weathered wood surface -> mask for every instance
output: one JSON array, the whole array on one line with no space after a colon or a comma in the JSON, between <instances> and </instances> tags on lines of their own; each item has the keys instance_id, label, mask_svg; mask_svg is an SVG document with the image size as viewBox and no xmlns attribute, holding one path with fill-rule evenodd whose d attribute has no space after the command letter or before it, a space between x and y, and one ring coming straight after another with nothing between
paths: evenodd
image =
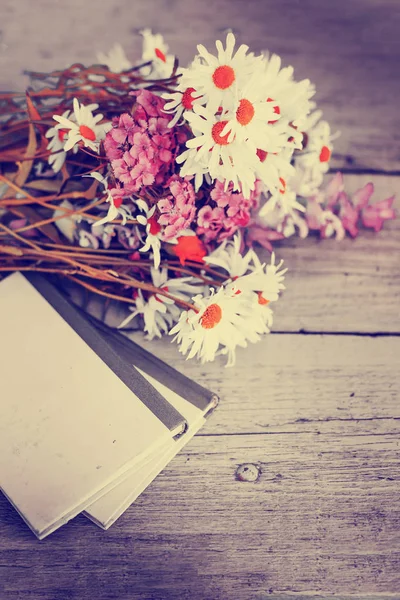
<instances>
[{"instance_id":1,"label":"weathered wood surface","mask_svg":"<svg viewBox=\"0 0 400 600\"><path fill-rule=\"evenodd\" d=\"M400 405L399 401L400 379L400 337L375 337L319 335L292 335L272 334L257 345L238 351L235 368L224 368L225 360L220 358L212 363L202 366L177 354L175 346L165 341L144 342L141 333L131 336L134 340L190 377L204 382L222 398L221 404L204 429L198 435L224 435L309 433L347 436L355 432L359 423L364 434L396 433L400 427Z\"/></svg>"},{"instance_id":2,"label":"weathered wood surface","mask_svg":"<svg viewBox=\"0 0 400 600\"><path fill-rule=\"evenodd\" d=\"M110 0L99 3L95 0L72 0L55 2L51 0L2 0L0 11L0 26L2 30L0 62L2 89L23 88L26 80L20 75L24 69L51 70L75 62L91 63L98 50L106 51L117 41L122 43L129 57L134 60L140 50L138 31L146 26L163 33L173 53L179 56L184 65L191 59L199 42L211 47L227 28L232 28L240 42L247 43L256 51L268 49L282 55L284 62L293 65L299 78L309 77L317 86L317 99L335 130L343 132L335 147L340 156L335 163L356 169L372 168L400 171L400 120L396 100L400 95L400 80L399 75L400 45L398 33L400 26L400 5L398 0L362 0L327 2L319 0L249 0L244 4L242 0L218 0L206 3L189 0L149 0L133 3L129 0Z\"/></svg>"},{"instance_id":3,"label":"weathered wood surface","mask_svg":"<svg viewBox=\"0 0 400 600\"><path fill-rule=\"evenodd\" d=\"M10 539L7 561L13 560L15 566L7 569L3 582L6 598L48 598L141 600L149 598L166 599L256 599L262 594L293 592L331 594L376 594L399 589L398 551L399 506L392 505L398 479L398 453L393 439L364 435L340 437L311 434L273 436L225 436L212 438L196 437L185 453L181 454L119 522L105 534L81 517L49 538L46 544L37 544L22 527L15 536L17 517L2 499L0 505L5 518L3 529ZM262 473L256 483L239 482L234 478L238 465L247 462L258 463ZM210 453L215 467L209 468Z\"/></svg>"},{"instance_id":4,"label":"weathered wood surface","mask_svg":"<svg viewBox=\"0 0 400 600\"><path fill-rule=\"evenodd\" d=\"M0 498L0 584L4 588L0 598L68 599L92 600L94 588L97 599L135 600L145 598L170 599L250 599L287 592L333 594L393 594L400 589L399 556L400 503L399 498L399 440L400 418L398 402L400 338L274 335L240 356L236 369L222 371L222 360L202 368L177 356L165 340L148 346L190 376L201 379L221 394L222 404L203 430L106 534L80 517L39 545L6 501ZM261 471L256 482L237 481L236 474L239 465L253 464Z\"/></svg>"},{"instance_id":5,"label":"weathered wood surface","mask_svg":"<svg viewBox=\"0 0 400 600\"><path fill-rule=\"evenodd\" d=\"M360 597L400 598L400 451L399 447L400 337L400 222L393 222L377 235L367 232L355 241L289 240L275 249L289 267L286 291L276 310L274 333L259 344L238 353L237 367L225 370L222 359L205 366L183 359L168 341L146 343L135 333L135 339L182 371L221 394L221 405L202 431L106 534L81 516L39 544L6 501L0 495L0 600L263 600L267 598ZM118 39L133 58L140 47L136 32L146 25L165 34L172 50L188 61L200 41L208 45L228 26L257 51L268 45L296 67L299 77L309 76L317 85L319 100L334 128L343 132L336 144L338 154L354 156L352 166L343 157L336 162L354 169L400 170L398 98L400 81L398 76L400 8L398 1L357 0L329 3L318 0L216 1L209 3L152 0L134 4L125 0L103 2L3 0L0 8L2 89L22 87L24 81L18 74L23 68L50 69L74 61L90 62L98 50L106 50ZM374 176L377 200L400 191L400 177ZM371 178L364 175L347 175L346 185L352 192Z\"/></svg>"}]
</instances>

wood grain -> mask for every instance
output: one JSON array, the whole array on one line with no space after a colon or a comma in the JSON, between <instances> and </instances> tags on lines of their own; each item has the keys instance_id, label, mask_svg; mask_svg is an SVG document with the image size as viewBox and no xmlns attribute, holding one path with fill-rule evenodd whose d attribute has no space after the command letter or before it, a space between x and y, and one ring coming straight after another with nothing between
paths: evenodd
<instances>
[{"instance_id":1,"label":"wood grain","mask_svg":"<svg viewBox=\"0 0 400 600\"><path fill-rule=\"evenodd\" d=\"M293 433L304 432L350 436L355 430L355 425L360 424L365 434L394 434L400 427L399 393L400 389L400 337L370 337L319 335L293 335L271 334L255 345L238 350L235 368L224 368L225 360L220 357L213 362L202 366L192 360L186 361L166 339L147 343L139 333L133 335L132 339L191 378L195 378L217 393L222 398L219 408L199 435L239 435L259 433Z\"/></svg>"},{"instance_id":2,"label":"wood grain","mask_svg":"<svg viewBox=\"0 0 400 600\"><path fill-rule=\"evenodd\" d=\"M180 454L109 532L103 533L80 517L39 545L4 499L0 499L0 565L4 565L0 571L3 599L28 598L33 589L35 599L71 598L91 600L93 580L97 598L127 600L147 598L251 599L262 593L393 593L400 587L398 544L400 520L399 487L399 438L400 418L398 410L400 339L321 336L275 335L241 354L235 370L223 370L219 361L202 368L177 356L166 340L146 346L190 376L194 376L222 394L222 403L201 434ZM255 483L240 482L235 475L239 466L245 463L255 464L262 472Z\"/></svg>"},{"instance_id":3,"label":"wood grain","mask_svg":"<svg viewBox=\"0 0 400 600\"><path fill-rule=\"evenodd\" d=\"M400 94L398 67L400 56L400 5L397 0L362 0L327 2L319 0L247 0L245 10L242 0L215 0L211 3L201 3L194 0L149 0L132 4L129 0L106 0L100 4L95 0L55 2L51 0L3 0L0 7L2 89L23 88L27 83L21 74L24 69L51 70L75 62L91 63L98 50L106 51L117 41L121 42L131 60L139 56L141 42L137 32L146 26L163 33L173 53L179 56L184 65L193 58L197 43L203 43L209 47L231 27L241 42L247 43L257 52L267 48L281 55L286 64L293 64L298 78L309 78L316 84L318 92L316 97L333 129L342 131L342 135L335 145L337 156L335 164L356 169L370 168L400 171L399 114L395 100Z\"/></svg>"},{"instance_id":4,"label":"wood grain","mask_svg":"<svg viewBox=\"0 0 400 600\"><path fill-rule=\"evenodd\" d=\"M6 500L0 495L0 600L246 600L331 598L400 598L399 424L400 362L400 225L390 222L378 236L366 231L357 240L288 240L276 247L277 256L288 263L287 289L275 312L275 332L260 343L238 353L237 367L225 370L222 359L204 366L183 359L167 340L147 342L137 333L133 338L178 369L221 394L221 405L201 432L108 532L101 531L81 516L39 544ZM119 40L133 59L139 53L140 41L137 32L146 25L164 34L173 52L187 62L199 41L210 46L229 27L256 51L268 47L294 66L299 77L310 77L318 87L317 99L334 129L341 129L334 165L354 170L400 171L399 98L400 8L399 0L340 0L330 3L317 0L216 0L207 4L191 0L103 1L3 0L0 8L2 89L23 88L22 69L50 70L75 61L91 62L98 50L106 50ZM377 200L400 191L400 177L374 176ZM352 192L371 178L357 173L346 177L347 188Z\"/></svg>"},{"instance_id":5,"label":"wood grain","mask_svg":"<svg viewBox=\"0 0 400 600\"><path fill-rule=\"evenodd\" d=\"M10 541L1 558L1 564L8 564L2 578L3 598L28 597L33 590L35 599L71 598L91 600L95 589L96 598L127 600L147 598L252 599L255 593L287 592L332 594L351 593L383 593L399 590L398 553L398 533L400 514L397 496L399 475L397 442L394 437L363 435L360 427L356 435L325 436L316 434L196 437L185 452L179 456L111 530L105 534L81 517L49 538L47 543L38 545L5 502L0 501L4 533ZM235 478L236 469L243 461L260 465L261 475L257 483L243 483Z\"/></svg>"}]
</instances>

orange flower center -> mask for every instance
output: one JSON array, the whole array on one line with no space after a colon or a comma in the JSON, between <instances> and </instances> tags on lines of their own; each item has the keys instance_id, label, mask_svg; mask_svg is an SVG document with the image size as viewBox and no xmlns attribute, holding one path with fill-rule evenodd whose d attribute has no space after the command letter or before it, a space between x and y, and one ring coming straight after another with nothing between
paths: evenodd
<instances>
[{"instance_id":1,"label":"orange flower center","mask_svg":"<svg viewBox=\"0 0 400 600\"><path fill-rule=\"evenodd\" d=\"M158 48L156 48L155 51L155 53L157 57L158 58L165 63L166 63L166 57L164 53Z\"/></svg>"},{"instance_id":2,"label":"orange flower center","mask_svg":"<svg viewBox=\"0 0 400 600\"><path fill-rule=\"evenodd\" d=\"M319 158L320 162L327 162L330 160L331 156L331 151L327 146L323 146L320 153Z\"/></svg>"},{"instance_id":3,"label":"orange flower center","mask_svg":"<svg viewBox=\"0 0 400 600\"><path fill-rule=\"evenodd\" d=\"M91 141L95 141L96 139L96 135L94 131L89 127L86 125L81 125L79 128L79 132L82 137Z\"/></svg>"},{"instance_id":4,"label":"orange flower center","mask_svg":"<svg viewBox=\"0 0 400 600\"><path fill-rule=\"evenodd\" d=\"M235 80L235 73L232 67L227 65L224 65L217 67L212 76L213 81L216 87L220 89L224 90L228 88L232 85Z\"/></svg>"},{"instance_id":5,"label":"orange flower center","mask_svg":"<svg viewBox=\"0 0 400 600\"><path fill-rule=\"evenodd\" d=\"M268 154L267 152L261 149L257 149L256 153L260 161L261 162L263 163L265 161Z\"/></svg>"},{"instance_id":6,"label":"orange flower center","mask_svg":"<svg viewBox=\"0 0 400 600\"><path fill-rule=\"evenodd\" d=\"M210 304L204 312L200 320L201 326L206 329L212 329L221 321L222 317L222 311L219 305L215 304Z\"/></svg>"},{"instance_id":7,"label":"orange flower center","mask_svg":"<svg viewBox=\"0 0 400 600\"><path fill-rule=\"evenodd\" d=\"M223 145L227 145L231 142L228 141L229 133L226 134L222 136L221 134L227 123L227 121L220 121L216 123L215 123L212 128L212 137L214 140L216 144Z\"/></svg>"},{"instance_id":8,"label":"orange flower center","mask_svg":"<svg viewBox=\"0 0 400 600\"><path fill-rule=\"evenodd\" d=\"M253 104L249 100L245 99L241 99L238 108L236 112L236 118L239 123L244 126L250 123L254 116L255 112Z\"/></svg>"},{"instance_id":9,"label":"orange flower center","mask_svg":"<svg viewBox=\"0 0 400 600\"><path fill-rule=\"evenodd\" d=\"M279 178L280 183L281 181L282 187L279 191L281 194L284 194L286 190L286 182L283 178Z\"/></svg>"},{"instance_id":10,"label":"orange flower center","mask_svg":"<svg viewBox=\"0 0 400 600\"><path fill-rule=\"evenodd\" d=\"M182 103L183 107L187 110L191 110L193 107L193 103L196 98L193 97L193 92L197 91L194 88L190 87L188 88L187 88L183 94L182 99Z\"/></svg>"},{"instance_id":11,"label":"orange flower center","mask_svg":"<svg viewBox=\"0 0 400 600\"><path fill-rule=\"evenodd\" d=\"M261 305L267 305L269 302L269 300L265 299L262 294L262 292L258 292L258 303Z\"/></svg>"},{"instance_id":12,"label":"orange flower center","mask_svg":"<svg viewBox=\"0 0 400 600\"><path fill-rule=\"evenodd\" d=\"M59 129L61 130L58 130L58 139L62 142L64 141L67 134L68 133L67 130L63 129Z\"/></svg>"},{"instance_id":13,"label":"orange flower center","mask_svg":"<svg viewBox=\"0 0 400 600\"><path fill-rule=\"evenodd\" d=\"M114 205L117 209L121 206L123 202L123 198L119 197L113 199Z\"/></svg>"}]
</instances>

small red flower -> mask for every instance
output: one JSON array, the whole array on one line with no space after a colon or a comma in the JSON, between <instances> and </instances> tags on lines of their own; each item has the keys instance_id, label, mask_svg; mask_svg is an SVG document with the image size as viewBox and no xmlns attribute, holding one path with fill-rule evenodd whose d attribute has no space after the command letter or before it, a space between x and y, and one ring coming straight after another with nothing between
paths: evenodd
<instances>
[{"instance_id":1,"label":"small red flower","mask_svg":"<svg viewBox=\"0 0 400 600\"><path fill-rule=\"evenodd\" d=\"M173 246L173 251L179 258L181 265L184 265L186 260L190 260L196 262L202 263L204 256L206 256L207 252L204 245L200 239L196 236L179 236L177 244Z\"/></svg>"},{"instance_id":2,"label":"small red flower","mask_svg":"<svg viewBox=\"0 0 400 600\"><path fill-rule=\"evenodd\" d=\"M157 221L156 217L154 216L153 216L148 219L148 224L150 225L149 232L152 235L156 235L161 231L161 227Z\"/></svg>"}]
</instances>

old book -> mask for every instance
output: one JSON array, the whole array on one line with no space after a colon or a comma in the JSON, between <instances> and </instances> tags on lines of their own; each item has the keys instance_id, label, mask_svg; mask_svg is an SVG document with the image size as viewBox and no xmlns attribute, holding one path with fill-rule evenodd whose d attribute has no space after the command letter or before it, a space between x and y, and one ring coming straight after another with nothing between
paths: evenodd
<instances>
[{"instance_id":1,"label":"old book","mask_svg":"<svg viewBox=\"0 0 400 600\"><path fill-rule=\"evenodd\" d=\"M206 422L205 414L209 414L216 404L216 397L212 398L215 404L208 405L207 410L202 410L146 373L142 372L157 390L161 392L168 400L185 418L188 424L188 430L177 440L167 440L164 445L156 450L140 465L131 469L129 476L111 490L102 496L85 510L84 514L103 529L108 529L140 495L203 426Z\"/></svg>"},{"instance_id":2,"label":"old book","mask_svg":"<svg viewBox=\"0 0 400 600\"><path fill-rule=\"evenodd\" d=\"M149 456L145 462L132 468L129 475L125 480L103 495L85 510L84 514L98 525L104 529L108 529L138 497L205 423L207 417L217 405L219 400L216 394L183 375L117 331L110 328L92 317L89 317L94 325L98 328L119 355L124 357L126 361L135 366L149 381L185 418L188 424L188 430L177 440L167 440L163 447L158 448Z\"/></svg>"},{"instance_id":3,"label":"old book","mask_svg":"<svg viewBox=\"0 0 400 600\"><path fill-rule=\"evenodd\" d=\"M40 540L68 521L127 476L132 466L139 463L173 437L181 435L187 426L185 419L151 384L126 362L105 339L49 282L37 275L30 275L29 280L20 273L15 273L0 282L0 374L2 385L0 404L0 488Z\"/></svg>"},{"instance_id":4,"label":"old book","mask_svg":"<svg viewBox=\"0 0 400 600\"><path fill-rule=\"evenodd\" d=\"M103 495L85 510L84 514L96 524L104 529L108 529L131 505L166 467L201 428L206 422L203 412L149 376L149 381L164 395L175 408L179 409L188 422L188 429L178 440L170 439L158 448L139 465L132 468L128 477Z\"/></svg>"}]
</instances>

